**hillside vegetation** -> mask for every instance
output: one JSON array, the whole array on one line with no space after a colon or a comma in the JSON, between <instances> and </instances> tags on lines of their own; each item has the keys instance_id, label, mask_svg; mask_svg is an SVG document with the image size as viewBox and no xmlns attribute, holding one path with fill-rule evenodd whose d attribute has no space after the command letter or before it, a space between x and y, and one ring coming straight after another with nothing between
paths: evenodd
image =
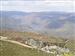
<instances>
[{"instance_id":1,"label":"hillside vegetation","mask_svg":"<svg viewBox=\"0 0 75 56\"><path fill-rule=\"evenodd\" d=\"M5 56L49 56L49 54L45 53L41 51L38 52L36 49L32 49L25 47L15 44L9 42L1 41L0 39L0 55ZM52 55L50 53L50 56L54 56Z\"/></svg>"},{"instance_id":2,"label":"hillside vegetation","mask_svg":"<svg viewBox=\"0 0 75 56\"><path fill-rule=\"evenodd\" d=\"M57 43L55 44L61 43L61 45L64 45L62 43L66 42L64 41L66 40L60 37L54 37L50 36L50 37L45 35L33 32L20 32L14 31L6 30L4 31L0 31L0 36L4 36L9 38L8 39L14 40L18 38L20 39L31 38L38 40L39 40L51 43ZM69 39L69 42L66 43L66 47L73 49L75 49L75 40L74 39L72 40Z\"/></svg>"},{"instance_id":3,"label":"hillside vegetation","mask_svg":"<svg viewBox=\"0 0 75 56\"><path fill-rule=\"evenodd\" d=\"M63 42L65 41L61 38L58 38L50 36L47 36L43 34L41 34L34 32L23 32L11 31L7 30L9 31L4 31L0 32L1 37L2 36L5 36L9 38L9 39L13 38L11 39L20 38L26 38L24 37L32 38L37 40L41 40L42 41L55 43L58 42Z\"/></svg>"},{"instance_id":4,"label":"hillside vegetation","mask_svg":"<svg viewBox=\"0 0 75 56\"><path fill-rule=\"evenodd\" d=\"M74 41L70 40L68 41L65 46L61 43L64 43L66 39L54 37L51 37L43 35L33 32L23 32L9 31L2 31L1 33L0 31L0 36L3 36L8 37L9 40L14 40L18 39L19 40L24 40L26 38L30 38L38 40L45 41L45 42L48 41L48 43L52 43L52 44L56 43L56 44L60 43L61 45L70 49L71 51L72 56L73 56L73 55L75 51L75 41L73 40ZM0 55L5 56L50 56L48 55L53 56L55 55L53 54L49 54L45 52L40 51L39 50L39 53L37 49L32 49L25 47L21 46L17 44L12 43L3 41L0 40Z\"/></svg>"}]
</instances>

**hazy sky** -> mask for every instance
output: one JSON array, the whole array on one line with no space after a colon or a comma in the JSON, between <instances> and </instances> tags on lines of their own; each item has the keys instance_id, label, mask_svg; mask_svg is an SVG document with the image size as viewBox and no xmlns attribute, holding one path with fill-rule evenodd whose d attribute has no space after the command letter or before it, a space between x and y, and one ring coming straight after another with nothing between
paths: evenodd
<instances>
[{"instance_id":1,"label":"hazy sky","mask_svg":"<svg viewBox=\"0 0 75 56\"><path fill-rule=\"evenodd\" d=\"M0 0L1 1L75 1L73 0Z\"/></svg>"},{"instance_id":2,"label":"hazy sky","mask_svg":"<svg viewBox=\"0 0 75 56\"><path fill-rule=\"evenodd\" d=\"M71 12L75 12L75 1L73 0L59 0L61 1L57 0L53 0L55 1L51 0L45 0L43 1L44 0L40 1L42 0L38 1L34 0L36 1L32 0L31 1L29 0L30 1L22 0L9 0L7 1L5 0L3 1L4 0L0 1L0 7L1 5L0 10L9 11L19 11L30 12L34 12L47 11L60 11Z\"/></svg>"}]
</instances>

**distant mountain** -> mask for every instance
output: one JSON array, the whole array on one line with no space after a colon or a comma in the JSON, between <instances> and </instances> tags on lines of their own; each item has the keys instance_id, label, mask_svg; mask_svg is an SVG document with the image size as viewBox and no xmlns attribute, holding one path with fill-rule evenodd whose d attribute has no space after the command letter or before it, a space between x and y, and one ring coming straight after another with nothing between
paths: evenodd
<instances>
[{"instance_id":1,"label":"distant mountain","mask_svg":"<svg viewBox=\"0 0 75 56\"><path fill-rule=\"evenodd\" d=\"M75 37L75 30L74 32L75 26L75 13L60 12L33 12L29 13L25 12L13 11L0 11L0 19L1 25L0 23L0 28L5 29L10 29L18 31L30 31L39 32L45 34L56 36L67 37L65 38L71 37Z\"/></svg>"}]
</instances>

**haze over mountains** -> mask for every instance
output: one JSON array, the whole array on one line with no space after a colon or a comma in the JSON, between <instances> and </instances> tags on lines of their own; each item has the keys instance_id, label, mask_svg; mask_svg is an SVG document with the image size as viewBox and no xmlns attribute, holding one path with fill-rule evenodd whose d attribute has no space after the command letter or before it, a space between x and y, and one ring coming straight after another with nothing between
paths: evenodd
<instances>
[{"instance_id":1,"label":"haze over mountains","mask_svg":"<svg viewBox=\"0 0 75 56\"><path fill-rule=\"evenodd\" d=\"M4 29L10 29L18 31L32 31L41 33L46 34L52 36L59 36L67 38L74 37L75 37L75 29L74 31L75 27L75 13L61 12L29 12L31 13L26 12L14 11L0 11L0 23L1 21L0 26L0 30L1 28Z\"/></svg>"}]
</instances>

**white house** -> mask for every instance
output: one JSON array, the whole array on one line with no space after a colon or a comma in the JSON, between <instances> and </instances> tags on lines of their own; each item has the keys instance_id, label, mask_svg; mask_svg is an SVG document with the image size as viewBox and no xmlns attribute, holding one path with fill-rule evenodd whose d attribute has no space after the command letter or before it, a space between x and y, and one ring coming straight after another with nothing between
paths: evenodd
<instances>
[{"instance_id":1,"label":"white house","mask_svg":"<svg viewBox=\"0 0 75 56\"><path fill-rule=\"evenodd\" d=\"M67 48L58 48L57 50L60 52L66 52L67 53L71 51Z\"/></svg>"},{"instance_id":2,"label":"white house","mask_svg":"<svg viewBox=\"0 0 75 56\"><path fill-rule=\"evenodd\" d=\"M55 45L53 46L49 46L49 49L57 49L59 47Z\"/></svg>"}]
</instances>

